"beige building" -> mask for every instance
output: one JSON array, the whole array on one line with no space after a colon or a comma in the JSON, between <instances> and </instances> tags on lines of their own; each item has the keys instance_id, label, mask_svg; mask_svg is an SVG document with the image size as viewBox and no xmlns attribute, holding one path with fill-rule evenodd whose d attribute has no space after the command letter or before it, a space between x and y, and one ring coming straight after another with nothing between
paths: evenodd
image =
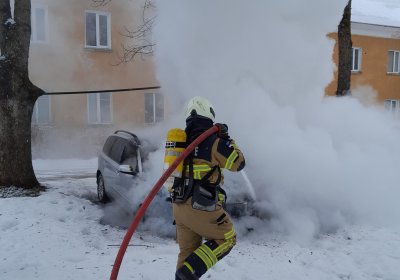
<instances>
[{"instance_id":1,"label":"beige building","mask_svg":"<svg viewBox=\"0 0 400 280\"><path fill-rule=\"evenodd\" d=\"M151 41L151 34L147 33L134 40L123 36L129 30L136 30L142 25L144 20L151 18L151 7L144 10L146 0L131 1L127 0L112 1L104 6L95 5L92 0L72 0L66 1L32 0L32 34L30 54L30 77L35 84L47 92L93 91L113 89L151 87L158 86L151 56L136 56L134 60L128 63L120 63L119 55L123 54L122 46L128 47L133 44L144 45ZM117 129L134 130L164 120L164 99L159 90L149 90L108 93L49 95L43 96L37 101L32 119L33 137L33 151L35 157L61 154L65 153L73 156L85 154L94 155L93 143L97 149L111 132Z\"/></svg>"},{"instance_id":2,"label":"beige building","mask_svg":"<svg viewBox=\"0 0 400 280\"><path fill-rule=\"evenodd\" d=\"M32 0L32 32L30 60L30 75L33 82L47 92L94 91L101 90L158 86L152 56L136 56L133 62L120 63L119 56L123 53L122 46L141 45L151 42L151 33L147 33L139 39L132 39L122 36L129 30L136 30L142 25L143 21L152 17L152 8L144 9L147 0L125 0L111 1L105 6L95 5L92 0L72 0L66 1ZM158 89L114 93L100 93L64 95L45 95L38 100L32 119L34 157L53 155L94 156L104 142L106 137L118 129L135 131L163 120L165 112L165 99ZM377 93L377 102L385 104L387 109L397 114L400 110L400 24L396 26L364 22L352 22L353 53L352 70L352 89L369 84ZM337 83L335 79L326 89L326 95L335 95ZM338 63L338 52L336 44L333 55L334 62ZM336 40L337 34L329 34Z\"/></svg>"},{"instance_id":3,"label":"beige building","mask_svg":"<svg viewBox=\"0 0 400 280\"><path fill-rule=\"evenodd\" d=\"M400 26L388 26L369 23L364 23L352 22L352 37L353 47L351 85L352 89L366 85L371 86L377 94L377 102L385 105L386 109L397 115L400 109ZM335 75L336 79L327 87L326 91L327 95L335 95L337 84L337 72ZM338 66L338 47L336 43L333 56L334 61ZM337 41L337 33L329 35Z\"/></svg>"}]
</instances>

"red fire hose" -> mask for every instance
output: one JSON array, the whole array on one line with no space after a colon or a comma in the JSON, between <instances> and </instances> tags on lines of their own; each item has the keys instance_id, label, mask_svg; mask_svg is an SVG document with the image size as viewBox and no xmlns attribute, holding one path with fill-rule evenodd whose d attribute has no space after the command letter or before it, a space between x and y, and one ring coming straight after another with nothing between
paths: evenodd
<instances>
[{"instance_id":1,"label":"red fire hose","mask_svg":"<svg viewBox=\"0 0 400 280\"><path fill-rule=\"evenodd\" d=\"M197 146L202 142L208 137L219 130L217 126L212 127L203 133L190 144L184 151L172 164L164 173L154 186L138 210L131 225L130 226L122 242L115 260L110 278L110 280L116 280L118 275L121 264L125 253L131 239L139 223L146 211L149 205L152 201L164 183L176 168L180 162L184 160L194 149Z\"/></svg>"}]
</instances>

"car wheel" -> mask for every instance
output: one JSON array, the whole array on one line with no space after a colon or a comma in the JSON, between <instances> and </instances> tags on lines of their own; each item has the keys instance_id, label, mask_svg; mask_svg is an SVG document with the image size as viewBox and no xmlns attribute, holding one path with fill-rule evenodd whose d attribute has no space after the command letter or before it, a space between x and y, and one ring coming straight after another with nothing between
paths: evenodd
<instances>
[{"instance_id":1,"label":"car wheel","mask_svg":"<svg viewBox=\"0 0 400 280\"><path fill-rule=\"evenodd\" d=\"M104 185L104 180L101 174L99 174L97 180L97 190L98 198L100 202L105 203L109 202L109 198L106 192L105 183Z\"/></svg>"}]
</instances>

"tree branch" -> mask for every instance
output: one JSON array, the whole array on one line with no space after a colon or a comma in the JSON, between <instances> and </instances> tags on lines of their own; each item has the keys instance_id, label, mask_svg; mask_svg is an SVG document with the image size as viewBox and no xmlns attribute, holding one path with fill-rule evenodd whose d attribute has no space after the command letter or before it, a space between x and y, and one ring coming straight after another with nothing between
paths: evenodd
<instances>
[{"instance_id":1,"label":"tree branch","mask_svg":"<svg viewBox=\"0 0 400 280\"><path fill-rule=\"evenodd\" d=\"M97 7L101 6L104 6L111 2L113 0L93 0L91 1L95 4L93 5Z\"/></svg>"},{"instance_id":2,"label":"tree branch","mask_svg":"<svg viewBox=\"0 0 400 280\"><path fill-rule=\"evenodd\" d=\"M133 44L126 46L122 46L123 55L118 55L120 60L118 64L133 61L136 56L139 55L143 58L143 56L149 55L153 55L153 48L155 45L151 39L151 35L153 27L154 22L156 17L154 16L146 18L146 12L155 7L152 0L146 0L143 7L142 16L143 23L135 31L131 31L125 27L122 36L132 39L134 42Z\"/></svg>"},{"instance_id":3,"label":"tree branch","mask_svg":"<svg viewBox=\"0 0 400 280\"><path fill-rule=\"evenodd\" d=\"M31 0L19 0L15 2L14 13L14 17L16 29L13 35L14 46L12 50L10 50L12 58L16 64L16 69L21 73L28 73L28 68L29 52L31 32Z\"/></svg>"},{"instance_id":4,"label":"tree branch","mask_svg":"<svg viewBox=\"0 0 400 280\"><path fill-rule=\"evenodd\" d=\"M11 20L11 11L10 0L4 0L0 1L0 55L2 50L4 52L5 47L6 29L6 23L10 18Z\"/></svg>"},{"instance_id":5,"label":"tree branch","mask_svg":"<svg viewBox=\"0 0 400 280\"><path fill-rule=\"evenodd\" d=\"M155 6L152 0L145 0L143 7L142 14L142 24L138 28L133 31L129 30L126 26L124 30L119 34L133 41L133 44L121 46L122 54L118 54L118 59L119 61L115 64L117 65L128 62L133 61L136 56L139 55L143 58L143 56L149 55L153 55L153 49L155 45L151 39L151 34L154 22L156 17L154 16L147 18L145 13L156 7ZM106 5L113 0L91 0L97 6L102 6Z\"/></svg>"}]
</instances>

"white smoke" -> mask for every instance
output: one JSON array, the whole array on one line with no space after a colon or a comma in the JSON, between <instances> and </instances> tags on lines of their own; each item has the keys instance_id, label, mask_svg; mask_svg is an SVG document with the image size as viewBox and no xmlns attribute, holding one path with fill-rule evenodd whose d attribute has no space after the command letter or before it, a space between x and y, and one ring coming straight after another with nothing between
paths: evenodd
<instances>
[{"instance_id":1,"label":"white smoke","mask_svg":"<svg viewBox=\"0 0 400 280\"><path fill-rule=\"evenodd\" d=\"M347 1L309 0L266 1L262 0L241 1L189 0L171 0L167 1L157 1L158 19L155 29L157 71L163 90L177 113L181 113L185 102L192 96L199 95L207 97L214 103L218 122L226 122L229 126L230 133L246 156L247 172L256 188L259 207L268 210L272 216L270 222L263 222L272 229L288 233L296 240L304 241L323 232L335 230L345 223L399 224L400 205L397 200L400 194L398 171L400 160L400 131L396 123L376 107L366 107L355 98L324 98L325 87L333 78L332 54L334 42L328 38L327 34L336 30Z\"/></svg>"}]
</instances>

